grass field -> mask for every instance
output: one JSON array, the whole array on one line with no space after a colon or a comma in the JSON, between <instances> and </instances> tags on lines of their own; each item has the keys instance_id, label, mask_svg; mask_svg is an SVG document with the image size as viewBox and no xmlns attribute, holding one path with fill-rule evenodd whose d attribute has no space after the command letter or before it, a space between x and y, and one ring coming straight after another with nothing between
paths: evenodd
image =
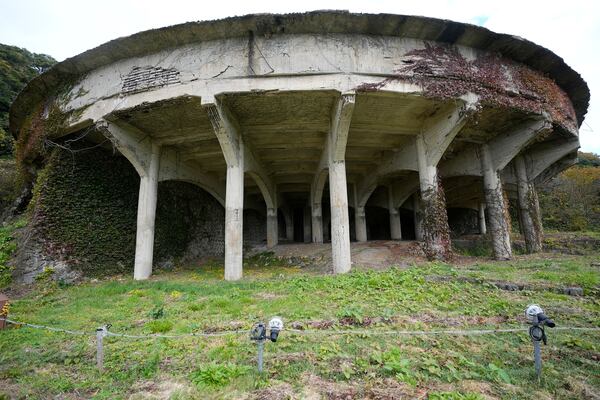
<instances>
[{"instance_id":1,"label":"grass field","mask_svg":"<svg viewBox=\"0 0 600 400\"><path fill-rule=\"evenodd\" d=\"M544 371L542 383L538 384L533 373L532 346L526 332L473 336L414 336L376 335L380 331L401 330L470 329L524 326L523 312L528 303L539 303L560 326L600 327L600 269L590 266L593 256L522 256L510 263L497 263L479 257L459 267L435 262L374 272L357 266L352 273L337 277L303 270L264 253L246 260L244 281L233 283L222 281L222 266L217 262L155 274L150 281L136 282L125 276L67 286L40 280L33 291L11 304L10 318L92 333L101 324L112 323L111 331L132 334L209 332L250 328L256 321L267 321L274 314L282 317L287 326L314 331L310 333L282 332L278 342L265 344L265 372L260 376L255 369L256 347L245 334L206 338L150 339L105 338L105 371L95 369L95 338L23 328L0 331L0 392L7 398L115 399L122 398L231 398L282 399L286 398L377 399L416 398L443 399L505 398L544 399L599 398L600 388L600 332L548 330L549 344L543 347ZM542 290L505 291L489 283L492 279L538 285ZM584 296L575 297L553 292L553 287L576 286L584 288ZM373 334L340 334L338 330L366 330ZM476 282L457 278L477 278Z\"/></svg>"}]
</instances>

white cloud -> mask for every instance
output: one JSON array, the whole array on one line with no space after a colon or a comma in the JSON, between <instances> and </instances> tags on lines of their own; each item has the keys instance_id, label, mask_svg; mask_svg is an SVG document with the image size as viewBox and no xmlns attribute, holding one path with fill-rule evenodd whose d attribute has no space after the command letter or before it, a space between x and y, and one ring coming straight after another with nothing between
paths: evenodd
<instances>
[{"instance_id":1,"label":"white cloud","mask_svg":"<svg viewBox=\"0 0 600 400\"><path fill-rule=\"evenodd\" d=\"M69 57L118 37L125 36L144 30L195 20L206 20L258 12L284 13L323 9L345 9L355 12L388 13L422 15L482 25L494 31L521 36L550 49L562 57L588 82L592 95L592 101L580 135L582 150L600 153L600 104L595 97L600 91L600 79L597 72L600 68L600 2L580 0L565 1L529 1L423 0L405 1L379 0L363 1L308 0L292 3L279 0L255 1L222 1L216 2L176 0L107 0L92 2L77 0L21 0L17 1L3 0L0 9L0 42L24 47L32 51L50 54L60 60Z\"/></svg>"}]
</instances>

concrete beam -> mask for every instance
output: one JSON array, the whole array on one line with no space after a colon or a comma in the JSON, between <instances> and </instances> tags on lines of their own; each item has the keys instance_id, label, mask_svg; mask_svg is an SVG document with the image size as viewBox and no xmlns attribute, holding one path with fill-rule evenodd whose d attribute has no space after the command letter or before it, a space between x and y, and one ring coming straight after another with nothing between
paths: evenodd
<instances>
[{"instance_id":1,"label":"concrete beam","mask_svg":"<svg viewBox=\"0 0 600 400\"><path fill-rule=\"evenodd\" d=\"M491 151L491 162L494 169L498 171L503 170L510 161L533 141L537 137L545 131L552 129L551 123L545 118L537 118L520 125L516 128L508 132L499 134L487 143L488 146ZM440 168L440 172L444 178L456 176L482 176L482 172L478 158L478 147L473 145L470 149L466 149L454 158L441 164Z\"/></svg>"},{"instance_id":2,"label":"concrete beam","mask_svg":"<svg viewBox=\"0 0 600 400\"><path fill-rule=\"evenodd\" d=\"M348 200L345 161L345 152L349 128L355 103L355 94L343 94L338 100L333 110L331 118L331 127L328 136L328 157L329 185L331 216L331 234L333 267L334 273L344 273L349 271L351 267L350 240L348 208Z\"/></svg>"},{"instance_id":3,"label":"concrete beam","mask_svg":"<svg viewBox=\"0 0 600 400\"><path fill-rule=\"evenodd\" d=\"M527 175L529 180L535 181L537 177L554 164L569 154L576 152L580 145L578 138L562 140L561 142L553 141L543 142L535 145L524 153L524 162L526 166ZM503 176L507 183L516 184L517 180L515 174L511 171L507 170Z\"/></svg>"},{"instance_id":4,"label":"concrete beam","mask_svg":"<svg viewBox=\"0 0 600 400\"><path fill-rule=\"evenodd\" d=\"M421 131L421 138L425 151L423 161L428 165L436 166L451 142L464 126L469 115L474 112L476 99L468 95L464 100L446 106L431 117L424 121ZM420 166L417 157L418 152L416 139L399 149L383 160L372 174L368 174L358 185L358 204L363 207L375 189L387 175L400 171L419 171Z\"/></svg>"}]
</instances>

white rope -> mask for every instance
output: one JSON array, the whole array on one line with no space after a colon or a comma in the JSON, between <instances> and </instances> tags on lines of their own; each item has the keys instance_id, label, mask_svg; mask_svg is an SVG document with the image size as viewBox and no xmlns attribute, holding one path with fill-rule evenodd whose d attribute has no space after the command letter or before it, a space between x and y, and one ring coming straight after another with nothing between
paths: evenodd
<instances>
[{"instance_id":1,"label":"white rope","mask_svg":"<svg viewBox=\"0 0 600 400\"><path fill-rule=\"evenodd\" d=\"M106 336L120 337L138 339L161 338L173 338L196 337L211 337L244 334L249 334L249 330L234 330L230 331L226 331L206 333L201 332L184 334L170 335L157 334L141 335L134 335L119 333L108 331L106 332ZM96 336L96 333L69 330L65 329L52 327L44 325L34 324L3 318L0 318L0 321L4 321L14 325L23 326L38 329L42 329L55 332L59 332L76 335Z\"/></svg>"},{"instance_id":2,"label":"white rope","mask_svg":"<svg viewBox=\"0 0 600 400\"><path fill-rule=\"evenodd\" d=\"M527 332L530 327L519 327L517 328L479 329L474 329L460 330L456 329L450 330L381 330L353 329L342 330L332 329L315 330L289 329L283 329L282 331L294 334L311 335L311 334L342 335L370 335L413 336L436 335L453 335L460 336L493 334L523 332ZM218 337L232 335L250 334L250 330L233 330L229 331L225 331L205 333L202 332L194 333L167 335L163 334L135 335L107 331L105 336L121 337L135 339L143 339L162 338L173 339L189 337ZM32 328L77 335L95 336L95 332L91 333L81 331L77 331L17 321L4 318L0 318L0 321L4 321L15 325L26 326ZM556 327L550 329L555 331L562 330L585 331L600 331L600 327Z\"/></svg>"},{"instance_id":3,"label":"white rope","mask_svg":"<svg viewBox=\"0 0 600 400\"><path fill-rule=\"evenodd\" d=\"M0 321L4 321L11 324L15 325L24 326L36 329L42 329L55 332L60 332L75 335L83 335L94 336L96 333L88 333L81 331L76 331L59 328L52 327L43 325L33 324L24 322L16 321L5 318L0 318Z\"/></svg>"}]
</instances>

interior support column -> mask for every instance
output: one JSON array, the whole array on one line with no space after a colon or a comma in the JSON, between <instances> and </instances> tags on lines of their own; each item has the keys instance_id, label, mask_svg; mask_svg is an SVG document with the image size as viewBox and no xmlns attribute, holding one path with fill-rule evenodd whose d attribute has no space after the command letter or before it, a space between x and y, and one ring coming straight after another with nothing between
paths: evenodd
<instances>
[{"instance_id":1,"label":"interior support column","mask_svg":"<svg viewBox=\"0 0 600 400\"><path fill-rule=\"evenodd\" d=\"M355 209L355 218L356 240L359 242L367 242L366 216L364 207L357 206Z\"/></svg>"},{"instance_id":2,"label":"interior support column","mask_svg":"<svg viewBox=\"0 0 600 400\"><path fill-rule=\"evenodd\" d=\"M282 211L284 216L286 228L286 239L289 241L294 241L294 220L293 209L289 207L285 207Z\"/></svg>"},{"instance_id":3,"label":"interior support column","mask_svg":"<svg viewBox=\"0 0 600 400\"><path fill-rule=\"evenodd\" d=\"M329 167L329 188L331 208L331 235L333 266L334 273L344 273L349 271L351 266L349 221L345 161L335 161L331 160Z\"/></svg>"},{"instance_id":4,"label":"interior support column","mask_svg":"<svg viewBox=\"0 0 600 400\"><path fill-rule=\"evenodd\" d=\"M304 208L303 221L303 235L304 243L310 243L312 239L311 228L312 221L311 210L308 206Z\"/></svg>"},{"instance_id":5,"label":"interior support column","mask_svg":"<svg viewBox=\"0 0 600 400\"><path fill-rule=\"evenodd\" d=\"M390 234L392 240L402 240L401 227L401 223L399 211L395 206L394 203L393 189L391 185L388 188L388 205L390 225Z\"/></svg>"},{"instance_id":6,"label":"interior support column","mask_svg":"<svg viewBox=\"0 0 600 400\"><path fill-rule=\"evenodd\" d=\"M267 208L267 247L270 248L276 246L278 243L278 227L277 208Z\"/></svg>"},{"instance_id":7,"label":"interior support column","mask_svg":"<svg viewBox=\"0 0 600 400\"><path fill-rule=\"evenodd\" d=\"M157 198L157 189L161 147L153 143L151 149L151 154L149 158L149 164L145 174L140 176L140 182L138 204L135 259L134 266L134 280L146 280L152 273L153 256L155 225L155 221Z\"/></svg>"},{"instance_id":8,"label":"interior support column","mask_svg":"<svg viewBox=\"0 0 600 400\"><path fill-rule=\"evenodd\" d=\"M425 253L429 259L446 259L451 255L449 228L444 194L439 184L437 171L437 167L428 161L427 150L422 133L416 136L416 143L421 199L421 209L423 214L422 227L422 234L425 245Z\"/></svg>"},{"instance_id":9,"label":"interior support column","mask_svg":"<svg viewBox=\"0 0 600 400\"><path fill-rule=\"evenodd\" d=\"M423 241L423 225L422 227L423 217L421 207L421 203L420 196L418 192L413 194L413 206L414 216L415 236L415 240L419 241Z\"/></svg>"},{"instance_id":10,"label":"interior support column","mask_svg":"<svg viewBox=\"0 0 600 400\"><path fill-rule=\"evenodd\" d=\"M491 155L488 147L485 143L480 149L484 191L489 220L488 219L489 230L492 242L494 258L498 260L507 260L512 257L512 253L507 208L503 194L502 183L499 176L498 171L494 169Z\"/></svg>"},{"instance_id":11,"label":"interior support column","mask_svg":"<svg viewBox=\"0 0 600 400\"><path fill-rule=\"evenodd\" d=\"M313 243L323 243L323 227L322 212L321 203L313 203L311 206L311 211L312 233L312 239Z\"/></svg>"},{"instance_id":12,"label":"interior support column","mask_svg":"<svg viewBox=\"0 0 600 400\"><path fill-rule=\"evenodd\" d=\"M478 214L479 230L481 235L485 235L487 232L486 222L485 217L485 203L481 202L483 203L479 203Z\"/></svg>"},{"instance_id":13,"label":"interior support column","mask_svg":"<svg viewBox=\"0 0 600 400\"><path fill-rule=\"evenodd\" d=\"M225 280L238 280L242 278L243 273L242 269L243 263L243 209L244 187L244 177L243 158L238 165L227 167L226 198L225 233Z\"/></svg>"},{"instance_id":14,"label":"interior support column","mask_svg":"<svg viewBox=\"0 0 600 400\"><path fill-rule=\"evenodd\" d=\"M328 137L327 149L328 153L329 187L331 215L331 234L333 273L344 273L350 271L351 267L350 228L348 210L348 202L347 183L345 163L345 154L350 124L355 102L355 93L341 95L332 111L330 131Z\"/></svg>"},{"instance_id":15,"label":"interior support column","mask_svg":"<svg viewBox=\"0 0 600 400\"><path fill-rule=\"evenodd\" d=\"M540 218L538 197L533 183L529 181L524 158L520 155L514 159L515 174L517 182L517 191L520 227L525 241L527 253L533 253L542 251L542 226Z\"/></svg>"}]
</instances>

